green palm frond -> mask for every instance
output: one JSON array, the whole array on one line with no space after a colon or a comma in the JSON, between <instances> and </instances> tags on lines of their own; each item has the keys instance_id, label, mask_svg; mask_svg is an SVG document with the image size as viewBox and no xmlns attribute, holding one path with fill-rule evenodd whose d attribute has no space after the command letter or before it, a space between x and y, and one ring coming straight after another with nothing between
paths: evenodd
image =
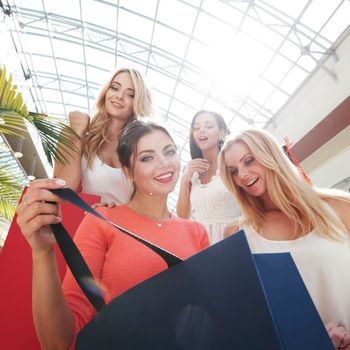
<instances>
[{"instance_id":1,"label":"green palm frond","mask_svg":"<svg viewBox=\"0 0 350 350\"><path fill-rule=\"evenodd\" d=\"M0 216L0 247L4 245L4 243L9 227L11 222L3 217Z\"/></svg>"},{"instance_id":2,"label":"green palm frond","mask_svg":"<svg viewBox=\"0 0 350 350\"><path fill-rule=\"evenodd\" d=\"M42 143L43 148L49 163L52 165L54 160L60 163L66 163L70 155L77 150L72 141L79 136L74 131L74 130L64 124L60 119L41 114L29 112L21 94L17 92L17 86L12 84L12 76L10 73L8 80L6 77L6 67L0 68L0 134L6 134L21 138L25 138L28 132L27 124L30 123L38 133ZM15 212L16 207L24 186L28 181L21 169L19 168L10 151L6 145L2 144L0 139L0 218L3 220L11 221ZM58 142L64 147L64 151L60 151L57 146Z\"/></svg>"},{"instance_id":3,"label":"green palm frond","mask_svg":"<svg viewBox=\"0 0 350 350\"><path fill-rule=\"evenodd\" d=\"M24 186L26 182L23 177L23 175L19 169L19 168L14 166L14 162L9 161L9 152L6 152L4 144L0 148L0 211L3 217L7 219L7 220L11 220L15 212L15 209L22 192Z\"/></svg>"},{"instance_id":4,"label":"green palm frond","mask_svg":"<svg viewBox=\"0 0 350 350\"><path fill-rule=\"evenodd\" d=\"M6 66L2 70L0 67L0 107L9 111L12 111L17 113L27 119L28 111L26 106L24 103L23 98L21 93L17 93L17 85L12 85L12 74L10 74L8 81L6 78Z\"/></svg>"},{"instance_id":5,"label":"green palm frond","mask_svg":"<svg viewBox=\"0 0 350 350\"><path fill-rule=\"evenodd\" d=\"M0 132L17 136L23 138L23 133L28 131L25 125L25 121L32 124L38 132L46 156L50 165L53 165L53 159L59 163L63 163L67 162L68 158L73 152L78 152L72 140L79 137L72 129L57 118L50 117L43 114L28 112L27 108L23 100L21 93L17 93L17 86L12 84L12 75L10 74L8 81L6 78L6 67L0 70ZM66 147L64 152L58 150L57 144L59 142Z\"/></svg>"},{"instance_id":6,"label":"green palm frond","mask_svg":"<svg viewBox=\"0 0 350 350\"><path fill-rule=\"evenodd\" d=\"M15 210L23 189L15 188L13 183L8 182L8 185L1 184L0 189L0 209L1 215L7 219L7 220L11 221L15 213ZM9 181L11 180L11 174L6 173L6 169L0 168L0 182Z\"/></svg>"},{"instance_id":7,"label":"green palm frond","mask_svg":"<svg viewBox=\"0 0 350 350\"><path fill-rule=\"evenodd\" d=\"M60 120L56 118L50 117L46 115L35 113L29 113L28 117L30 121L35 127L38 132L40 138L43 146L44 151L49 163L52 165L54 159L59 163L67 162L69 157L71 153L65 153L68 151L76 152L77 150L73 143L71 141L74 137L79 138L79 136L69 127ZM60 151L57 147L58 142L64 146L64 151Z\"/></svg>"},{"instance_id":8,"label":"green palm frond","mask_svg":"<svg viewBox=\"0 0 350 350\"><path fill-rule=\"evenodd\" d=\"M19 137L23 137L23 132L27 132L26 131L25 125L23 121L23 116L20 115L16 112L3 108L0 107L0 131L1 133L14 135Z\"/></svg>"}]
</instances>

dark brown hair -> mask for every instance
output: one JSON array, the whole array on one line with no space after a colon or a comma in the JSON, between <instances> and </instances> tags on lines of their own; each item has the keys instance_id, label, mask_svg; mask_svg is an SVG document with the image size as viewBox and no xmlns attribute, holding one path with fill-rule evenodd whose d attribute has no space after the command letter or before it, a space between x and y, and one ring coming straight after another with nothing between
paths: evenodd
<instances>
[{"instance_id":1,"label":"dark brown hair","mask_svg":"<svg viewBox=\"0 0 350 350\"><path fill-rule=\"evenodd\" d=\"M198 116L202 114L207 113L213 116L215 119L219 128L224 130L225 132L225 136L226 136L231 133L223 117L219 114L215 112L211 111L203 110L199 110L194 116L191 123L190 132L190 151L191 157L192 159L199 158L203 158L203 156L202 152L197 145L193 136L193 130L195 121L197 117ZM221 143L219 140L218 144L219 150L220 150L223 144L223 140Z\"/></svg>"},{"instance_id":2,"label":"dark brown hair","mask_svg":"<svg viewBox=\"0 0 350 350\"><path fill-rule=\"evenodd\" d=\"M137 150L137 144L140 139L145 135L149 134L156 130L160 131L166 134L172 141L176 145L173 139L165 127L153 122L146 122L139 120L134 120L127 125L122 132L120 137L119 142L117 149L118 156L122 167L132 170L131 167L132 159L136 158Z\"/></svg>"}]
</instances>

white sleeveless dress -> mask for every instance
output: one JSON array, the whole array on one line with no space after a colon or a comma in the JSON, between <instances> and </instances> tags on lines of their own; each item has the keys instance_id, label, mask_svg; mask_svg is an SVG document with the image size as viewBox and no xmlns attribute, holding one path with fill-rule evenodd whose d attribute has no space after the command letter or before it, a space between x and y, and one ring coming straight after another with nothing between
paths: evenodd
<instances>
[{"instance_id":1,"label":"white sleeveless dress","mask_svg":"<svg viewBox=\"0 0 350 350\"><path fill-rule=\"evenodd\" d=\"M215 175L209 183L202 185L197 171L193 176L191 181L192 185L191 188L190 199L193 210L192 216L197 221L204 225L208 233L210 244L214 244L223 239L223 231L225 227L241 214L238 206L235 201L222 182L219 176Z\"/></svg>"},{"instance_id":2,"label":"white sleeveless dress","mask_svg":"<svg viewBox=\"0 0 350 350\"><path fill-rule=\"evenodd\" d=\"M82 178L82 193L101 195L101 202L109 202L113 201L118 205L120 205L128 203L131 197L132 191L132 185L128 178L124 174L121 168L114 168L102 162L99 157L95 156L93 163L92 169L88 168L87 159L83 155L81 164Z\"/></svg>"},{"instance_id":3,"label":"white sleeveless dress","mask_svg":"<svg viewBox=\"0 0 350 350\"><path fill-rule=\"evenodd\" d=\"M271 253L290 252L296 264L311 297L317 309L324 324L331 322L350 330L350 239L348 234L344 232L340 232L340 237L344 237L343 241L336 241L324 238L314 230L306 235L297 239L289 241L277 241L265 239L250 226L242 227L245 231L251 249L253 253Z\"/></svg>"}]
</instances>

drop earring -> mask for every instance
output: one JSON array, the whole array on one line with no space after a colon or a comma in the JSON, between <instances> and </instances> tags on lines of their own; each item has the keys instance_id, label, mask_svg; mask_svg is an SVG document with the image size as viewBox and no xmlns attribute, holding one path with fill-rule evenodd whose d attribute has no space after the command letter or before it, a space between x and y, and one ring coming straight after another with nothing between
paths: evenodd
<instances>
[{"instance_id":1,"label":"drop earring","mask_svg":"<svg viewBox=\"0 0 350 350\"><path fill-rule=\"evenodd\" d=\"M220 136L218 139L218 143L219 149L220 151L223 146L225 140L224 136Z\"/></svg>"}]
</instances>

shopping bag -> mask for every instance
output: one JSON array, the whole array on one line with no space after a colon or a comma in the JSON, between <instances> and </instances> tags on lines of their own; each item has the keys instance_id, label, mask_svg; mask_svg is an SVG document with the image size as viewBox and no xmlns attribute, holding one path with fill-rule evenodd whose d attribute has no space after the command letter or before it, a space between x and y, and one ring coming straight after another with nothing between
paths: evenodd
<instances>
[{"instance_id":1,"label":"shopping bag","mask_svg":"<svg viewBox=\"0 0 350 350\"><path fill-rule=\"evenodd\" d=\"M252 256L244 231L240 232L143 282L116 298L80 331L77 337L76 349L135 349L170 350L175 349L202 350L222 350L226 349L249 350L255 349L282 350L297 350L308 349L329 350L333 349L331 342L290 254L264 254Z\"/></svg>"},{"instance_id":2,"label":"shopping bag","mask_svg":"<svg viewBox=\"0 0 350 350\"><path fill-rule=\"evenodd\" d=\"M23 349L30 350L40 350L41 348L36 336L32 316L32 260L31 249L22 234L16 222L16 215L12 222L3 248L0 255L0 284L1 288L0 309L0 328L1 332L0 343L0 349L13 350ZM84 212L70 203L65 203L61 206L62 212L62 221L72 237L84 216ZM61 279L63 278L66 270L66 264L59 250L57 248L57 259L59 271ZM89 205L100 202L100 197L95 195L79 194Z\"/></svg>"}]
</instances>

